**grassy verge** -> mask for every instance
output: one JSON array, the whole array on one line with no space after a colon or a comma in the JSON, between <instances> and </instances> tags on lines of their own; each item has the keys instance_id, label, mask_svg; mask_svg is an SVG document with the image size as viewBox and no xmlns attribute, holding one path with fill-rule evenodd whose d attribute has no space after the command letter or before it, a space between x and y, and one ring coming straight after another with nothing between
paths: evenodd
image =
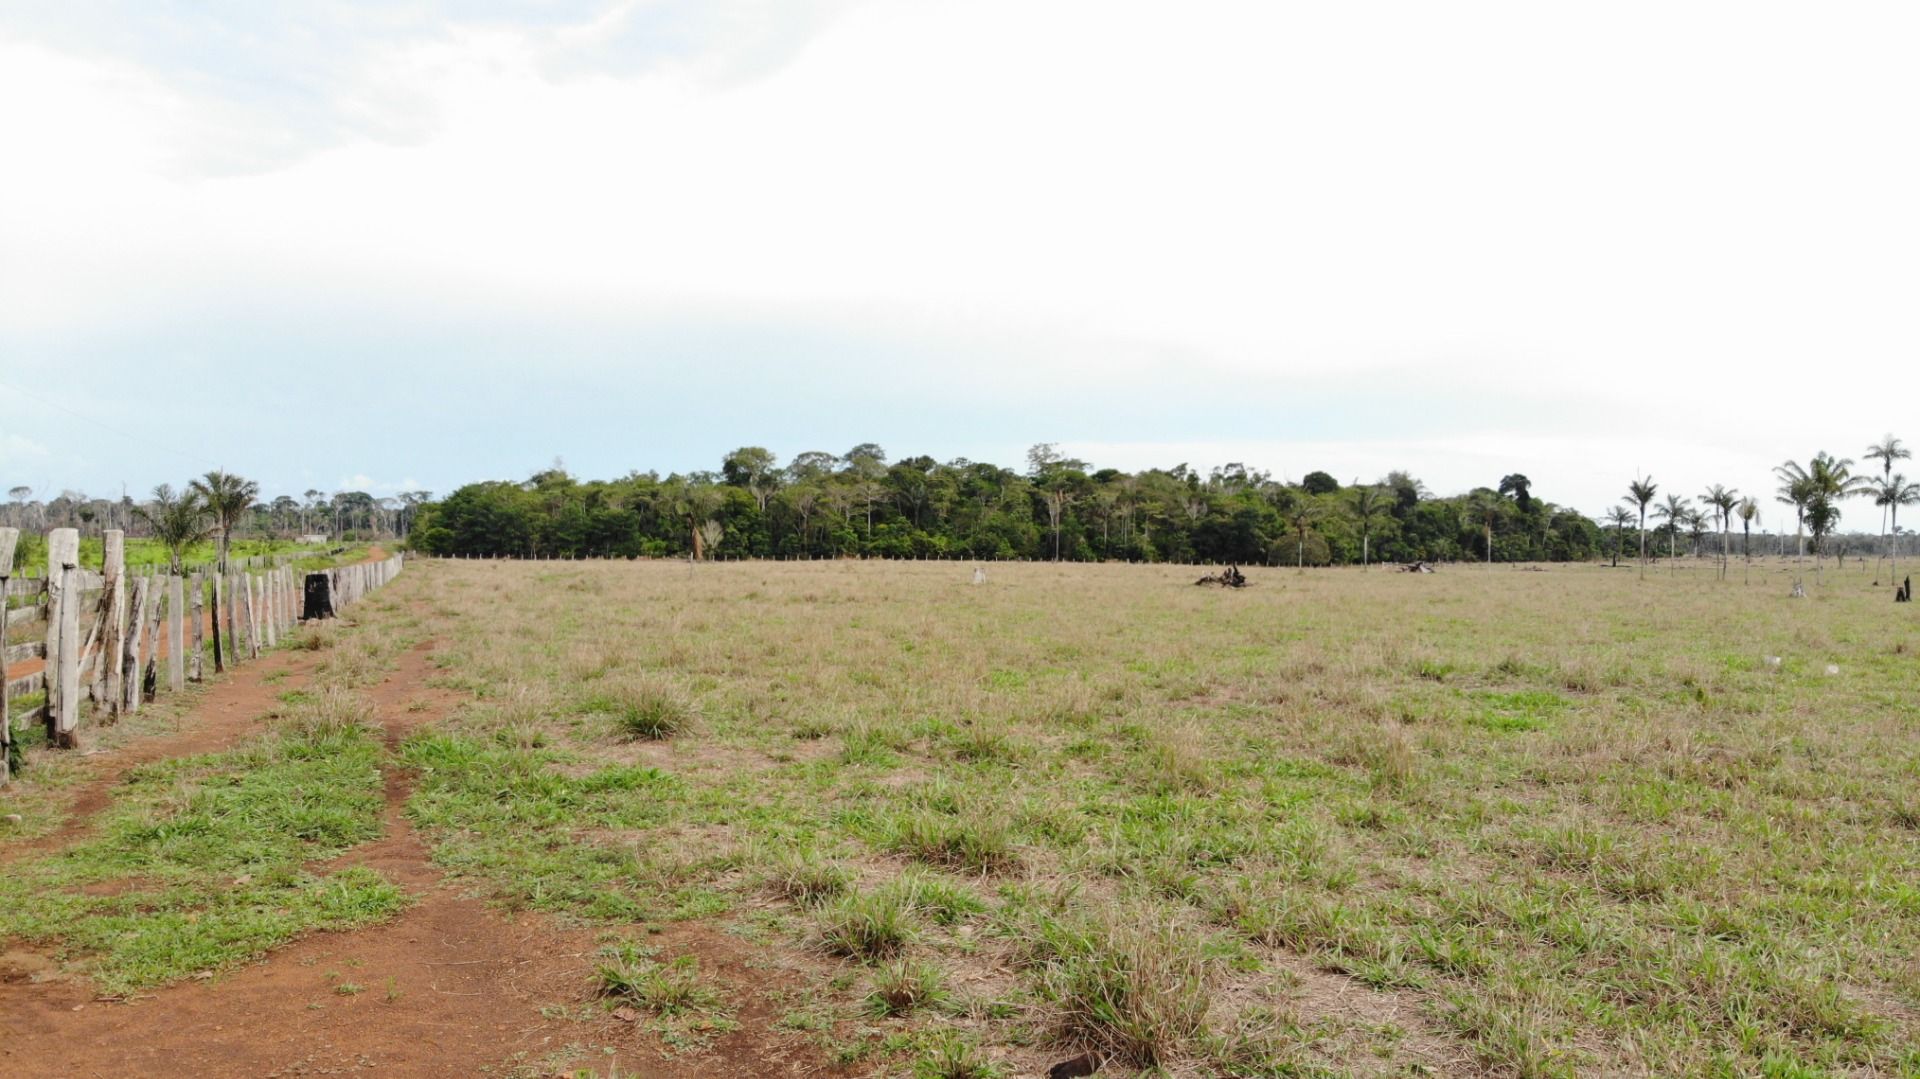
<instances>
[{"instance_id":1,"label":"grassy verge","mask_svg":"<svg viewBox=\"0 0 1920 1079\"><path fill-rule=\"evenodd\" d=\"M346 689L295 695L270 732L232 751L160 762L136 768L125 778L94 836L55 854L10 864L0 876L0 936L53 948L110 994L126 994L193 974L227 968L309 930L357 926L387 917L406 904L404 896L376 873L359 867L319 873L308 866L380 835L383 800L379 742L367 724L367 705Z\"/></svg>"}]
</instances>

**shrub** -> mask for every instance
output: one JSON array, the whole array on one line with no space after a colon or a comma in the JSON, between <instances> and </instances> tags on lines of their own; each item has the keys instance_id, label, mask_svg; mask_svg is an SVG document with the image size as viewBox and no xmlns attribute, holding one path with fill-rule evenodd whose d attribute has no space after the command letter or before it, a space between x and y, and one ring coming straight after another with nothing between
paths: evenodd
<instances>
[{"instance_id":1,"label":"shrub","mask_svg":"<svg viewBox=\"0 0 1920 1079\"><path fill-rule=\"evenodd\" d=\"M611 687L584 700L582 710L610 714L618 733L631 740L662 740L689 729L697 718L697 710L694 704L674 688L654 683L639 683Z\"/></svg>"}]
</instances>

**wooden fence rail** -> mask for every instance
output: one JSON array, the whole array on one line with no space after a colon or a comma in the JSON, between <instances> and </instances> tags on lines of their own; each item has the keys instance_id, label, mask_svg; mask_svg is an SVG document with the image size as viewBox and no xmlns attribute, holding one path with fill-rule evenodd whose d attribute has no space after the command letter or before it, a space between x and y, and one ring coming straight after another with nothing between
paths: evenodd
<instances>
[{"instance_id":1,"label":"wooden fence rail","mask_svg":"<svg viewBox=\"0 0 1920 1079\"><path fill-rule=\"evenodd\" d=\"M124 560L124 535L116 529L104 532L102 572L93 573L78 566L78 532L67 527L48 532L46 576L30 578L9 577L17 529L0 529L0 670L6 674L0 693L0 784L6 783L14 731L36 720L45 723L49 745L69 749L76 744L83 703L92 722L105 725L133 713L163 690L176 692L205 677L204 659L211 653L217 673L277 647L301 623L307 576L325 577L334 613L394 579L403 566L402 555L303 575L288 564L235 563L233 572L129 575ZM43 701L17 710L12 701L43 693Z\"/></svg>"}]
</instances>

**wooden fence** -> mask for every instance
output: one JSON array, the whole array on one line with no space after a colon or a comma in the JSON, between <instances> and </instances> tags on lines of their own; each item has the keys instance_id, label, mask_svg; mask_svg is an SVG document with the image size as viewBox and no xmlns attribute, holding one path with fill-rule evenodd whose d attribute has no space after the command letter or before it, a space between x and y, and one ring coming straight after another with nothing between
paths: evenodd
<instances>
[{"instance_id":1,"label":"wooden fence","mask_svg":"<svg viewBox=\"0 0 1920 1079\"><path fill-rule=\"evenodd\" d=\"M0 529L0 614L0 669L6 672L0 695L0 784L8 779L14 729L36 720L45 724L50 746L74 747L84 702L94 723L112 723L164 690L178 692L189 681L202 681L209 659L216 674L274 648L300 623L307 577L289 565L255 567L236 561L233 572L131 575L125 569L123 532L105 531L102 573L79 568L77 530L65 528L48 532L46 576L9 578L17 530ZM387 559L325 570L332 607L336 612L393 579L403 566L399 555ZM37 696L44 699L14 715L13 700Z\"/></svg>"}]
</instances>

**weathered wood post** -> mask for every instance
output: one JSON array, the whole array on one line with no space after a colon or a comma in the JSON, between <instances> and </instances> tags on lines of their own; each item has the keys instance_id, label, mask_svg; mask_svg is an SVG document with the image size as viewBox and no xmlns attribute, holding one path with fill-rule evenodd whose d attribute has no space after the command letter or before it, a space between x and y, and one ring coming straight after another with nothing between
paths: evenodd
<instances>
[{"instance_id":1,"label":"weathered wood post","mask_svg":"<svg viewBox=\"0 0 1920 1079\"><path fill-rule=\"evenodd\" d=\"M151 578L142 576L133 583L130 607L131 615L122 670L122 697L118 700L122 710L128 714L137 713L142 697L142 663L144 639L149 612L148 606L151 598Z\"/></svg>"},{"instance_id":2,"label":"weathered wood post","mask_svg":"<svg viewBox=\"0 0 1920 1079\"><path fill-rule=\"evenodd\" d=\"M203 680L204 649L205 585L199 572L189 576L187 588L191 596L190 620L192 624L190 633L192 652L188 664L188 675L191 681L198 683Z\"/></svg>"},{"instance_id":3,"label":"weathered wood post","mask_svg":"<svg viewBox=\"0 0 1920 1079\"><path fill-rule=\"evenodd\" d=\"M258 658L261 652L262 635L258 609L258 580L252 573L243 573L244 589L244 612L247 628L248 654L249 658Z\"/></svg>"},{"instance_id":4,"label":"weathered wood post","mask_svg":"<svg viewBox=\"0 0 1920 1079\"><path fill-rule=\"evenodd\" d=\"M224 613L229 659L236 667L243 657L242 646L239 635L239 602L237 591L239 583L237 574L226 573L226 608Z\"/></svg>"},{"instance_id":5,"label":"weathered wood post","mask_svg":"<svg viewBox=\"0 0 1920 1079\"><path fill-rule=\"evenodd\" d=\"M8 607L8 591L18 536L18 528L0 528L0 787L10 781L12 744L10 704L8 700L6 664L4 658L7 647Z\"/></svg>"},{"instance_id":6,"label":"weathered wood post","mask_svg":"<svg viewBox=\"0 0 1920 1079\"><path fill-rule=\"evenodd\" d=\"M278 632L278 620L277 569L270 569L260 578L260 589L262 597L261 621L264 625L265 643L269 650L277 646Z\"/></svg>"},{"instance_id":7,"label":"weathered wood post","mask_svg":"<svg viewBox=\"0 0 1920 1079\"><path fill-rule=\"evenodd\" d=\"M145 659L140 672L140 695L144 697L158 696L158 668L165 593L165 577L156 575L150 578L151 603L145 637L149 643Z\"/></svg>"},{"instance_id":8,"label":"weathered wood post","mask_svg":"<svg viewBox=\"0 0 1920 1079\"><path fill-rule=\"evenodd\" d=\"M48 693L47 721L49 745L71 749L75 745L80 691L79 667L82 644L79 632L79 609L81 604L78 530L61 527L50 532L48 546L48 594L49 650L46 685Z\"/></svg>"},{"instance_id":9,"label":"weathered wood post","mask_svg":"<svg viewBox=\"0 0 1920 1079\"><path fill-rule=\"evenodd\" d=\"M127 605L125 593L124 532L116 528L103 531L103 577L101 605L103 623L100 635L100 662L97 668L96 681L104 680L105 713L109 719L117 718L124 700Z\"/></svg>"},{"instance_id":10,"label":"weathered wood post","mask_svg":"<svg viewBox=\"0 0 1920 1079\"><path fill-rule=\"evenodd\" d=\"M168 600L167 604L168 622L168 686L171 691L178 692L184 689L186 653L184 602L184 582L180 576L170 574L168 578Z\"/></svg>"},{"instance_id":11,"label":"weathered wood post","mask_svg":"<svg viewBox=\"0 0 1920 1079\"><path fill-rule=\"evenodd\" d=\"M210 626L214 666L214 673L218 674L224 672L223 645L220 623L221 619L221 583L222 574L217 570L208 575L211 592ZM200 598L196 595L196 607Z\"/></svg>"}]
</instances>

